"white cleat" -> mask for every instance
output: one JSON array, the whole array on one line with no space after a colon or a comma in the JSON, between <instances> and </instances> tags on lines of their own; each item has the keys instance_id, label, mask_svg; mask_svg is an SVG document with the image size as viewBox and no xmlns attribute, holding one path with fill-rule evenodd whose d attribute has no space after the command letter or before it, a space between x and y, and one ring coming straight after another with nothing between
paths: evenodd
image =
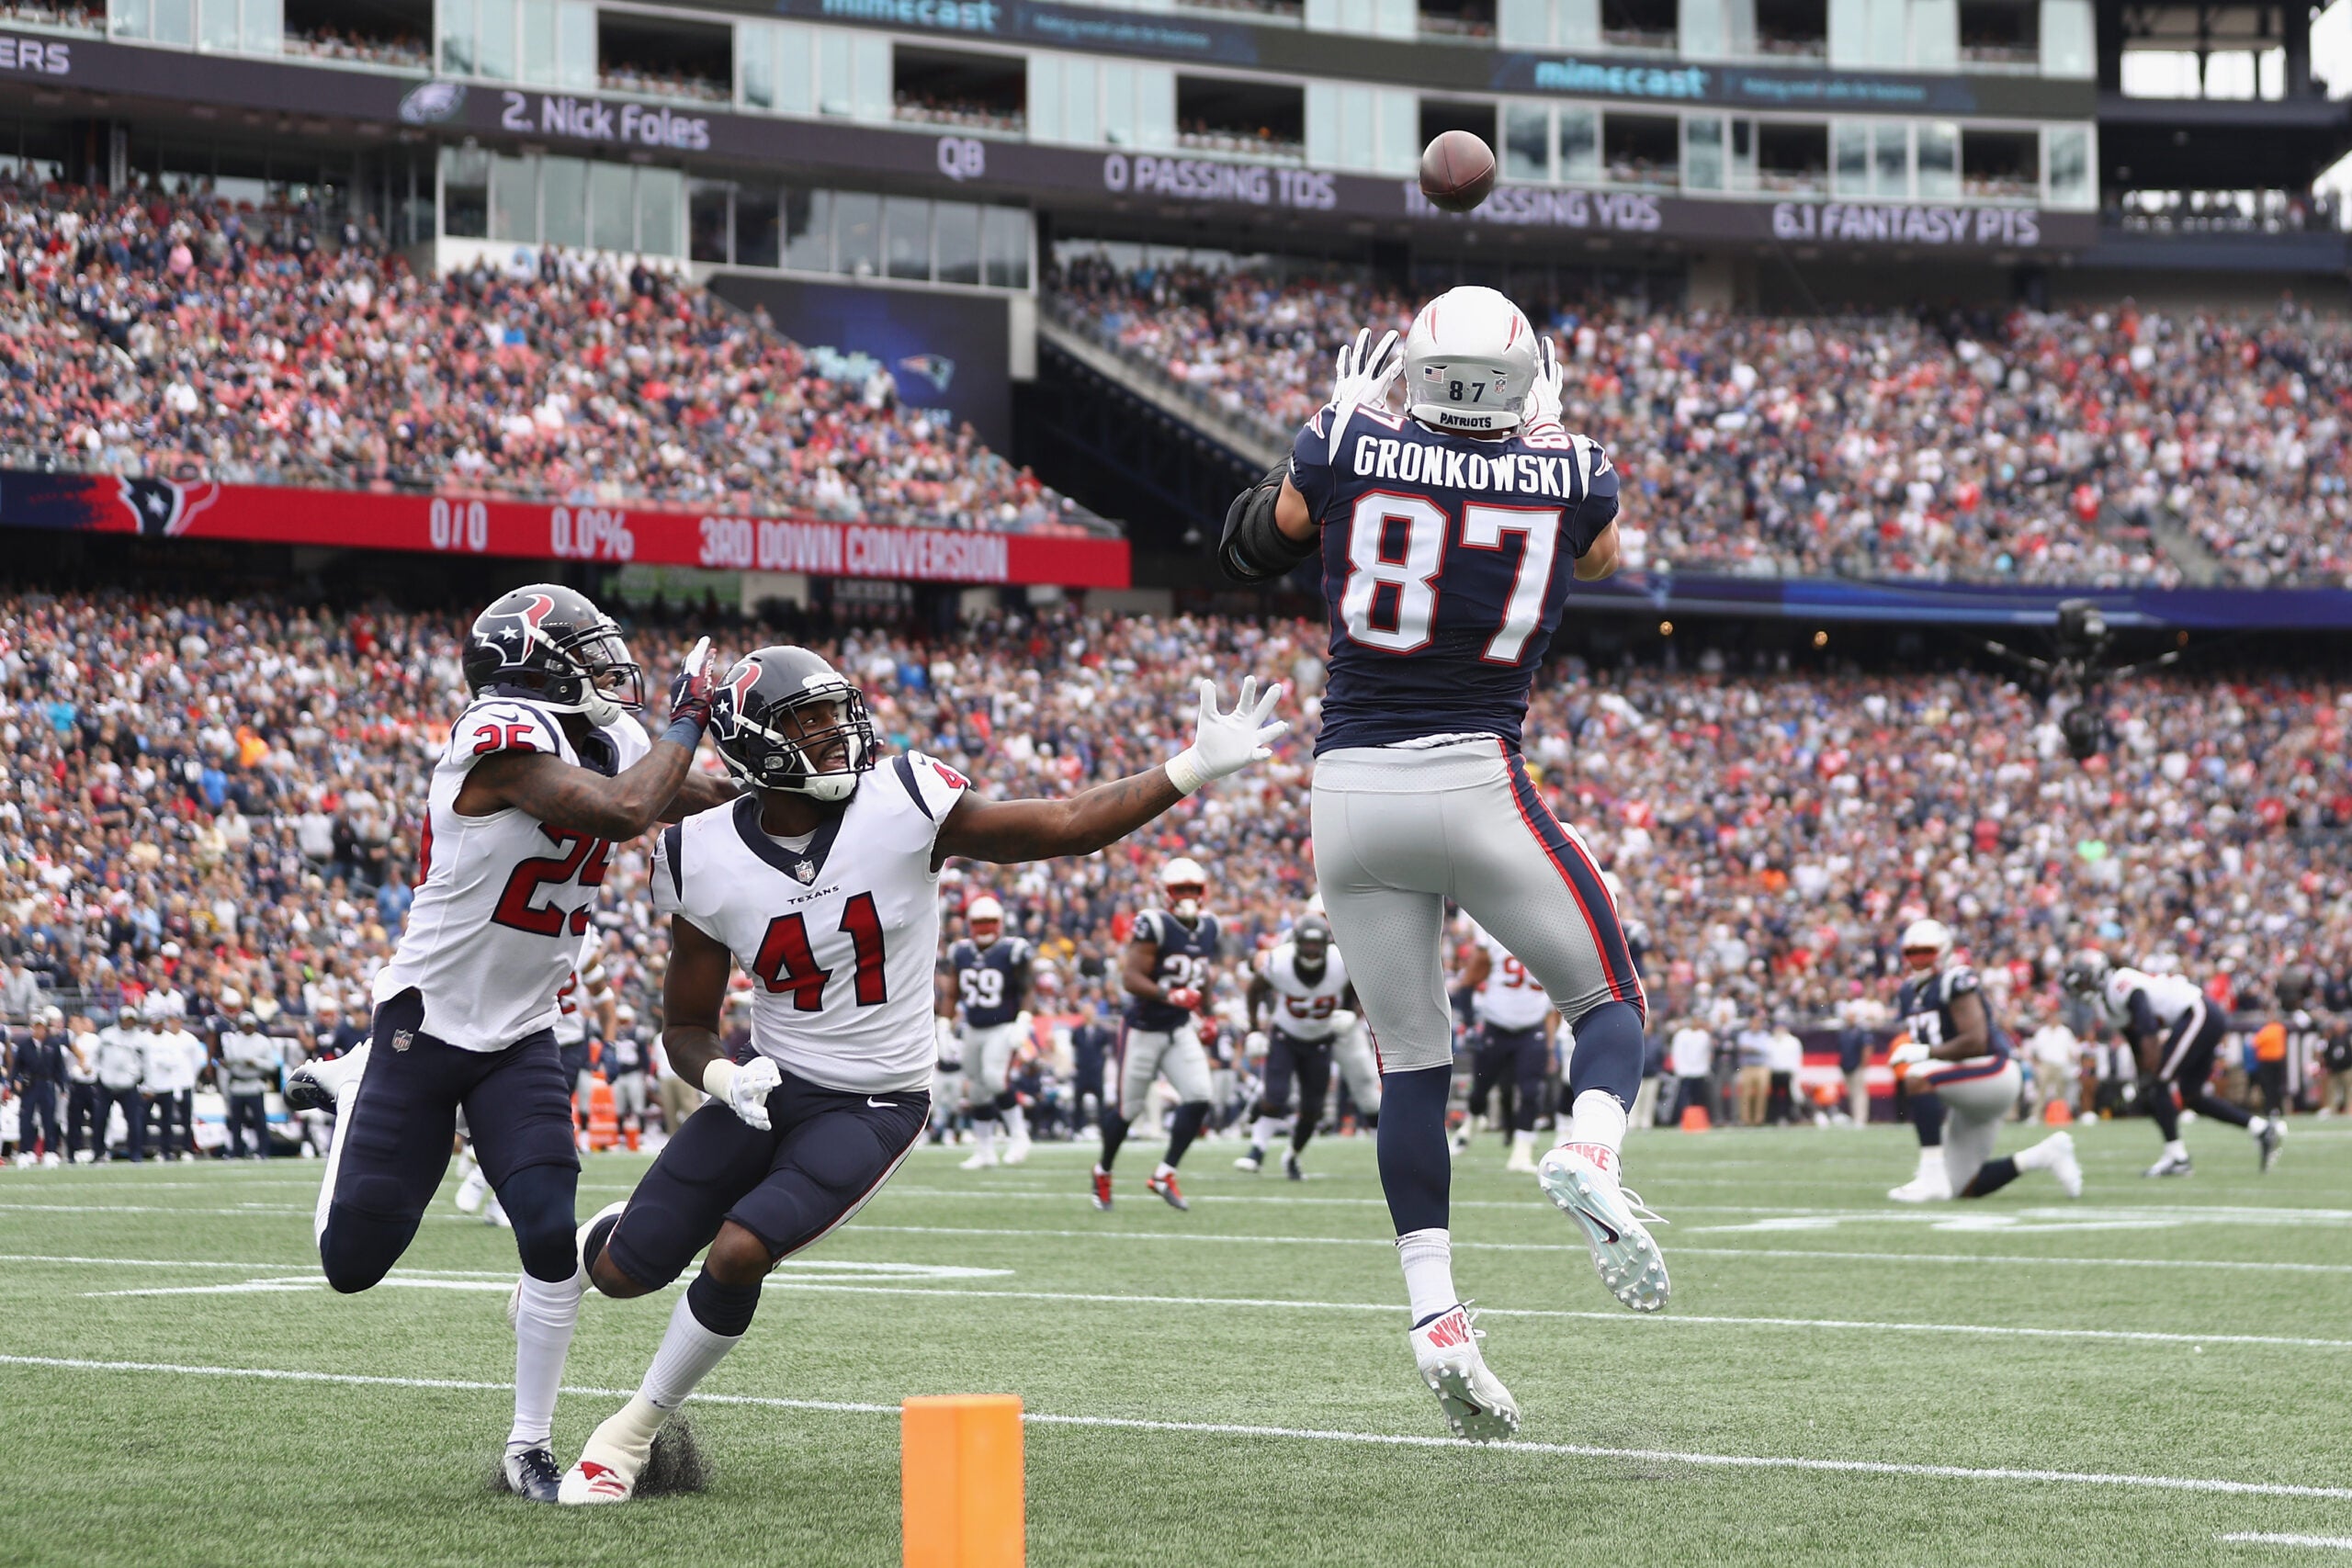
<instances>
[{"instance_id":1,"label":"white cleat","mask_svg":"<svg viewBox=\"0 0 2352 1568\"><path fill-rule=\"evenodd\" d=\"M1461 1303L1411 1331L1410 1338L1420 1377L1436 1394L1451 1428L1457 1437L1482 1443L1505 1440L1516 1434L1521 1417L1515 1400L1486 1366L1478 1343L1485 1334L1475 1327L1466 1303Z\"/></svg>"},{"instance_id":2,"label":"white cleat","mask_svg":"<svg viewBox=\"0 0 2352 1568\"><path fill-rule=\"evenodd\" d=\"M289 1111L329 1111L334 1108L339 1091L345 1084L358 1081L372 1053L372 1041L363 1041L339 1058L307 1061L288 1074L283 1098Z\"/></svg>"},{"instance_id":3,"label":"white cleat","mask_svg":"<svg viewBox=\"0 0 2352 1568\"><path fill-rule=\"evenodd\" d=\"M1032 1140L1025 1133L1012 1139L1002 1156L1002 1164L1009 1166L1017 1166L1025 1162L1031 1153Z\"/></svg>"},{"instance_id":4,"label":"white cleat","mask_svg":"<svg viewBox=\"0 0 2352 1568\"><path fill-rule=\"evenodd\" d=\"M1000 1164L995 1150L992 1146L980 1148L960 1163L958 1168L965 1170L975 1170L993 1168Z\"/></svg>"},{"instance_id":5,"label":"white cleat","mask_svg":"<svg viewBox=\"0 0 2352 1568\"><path fill-rule=\"evenodd\" d=\"M1263 1150L1253 1145L1249 1152L1234 1159L1235 1169L1252 1174L1258 1173L1263 1168Z\"/></svg>"},{"instance_id":6,"label":"white cleat","mask_svg":"<svg viewBox=\"0 0 2352 1568\"><path fill-rule=\"evenodd\" d=\"M1663 1258L1644 1223L1658 1219L1635 1195L1623 1190L1616 1176L1577 1145L1561 1145L1547 1153L1536 1167L1539 1183L1548 1199L1582 1226L1595 1265L1606 1287L1627 1309L1651 1313L1664 1308L1670 1297L1670 1282Z\"/></svg>"},{"instance_id":7,"label":"white cleat","mask_svg":"<svg viewBox=\"0 0 2352 1568\"><path fill-rule=\"evenodd\" d=\"M1952 1196L1948 1180L1939 1172L1927 1172L1916 1177L1910 1181L1889 1190L1887 1197L1894 1202L1921 1203L1951 1201Z\"/></svg>"},{"instance_id":8,"label":"white cleat","mask_svg":"<svg viewBox=\"0 0 2352 1568\"><path fill-rule=\"evenodd\" d=\"M557 1500L562 1505L590 1505L625 1503L632 1498L636 1476L619 1468L583 1458L566 1472L560 1483Z\"/></svg>"},{"instance_id":9,"label":"white cleat","mask_svg":"<svg viewBox=\"0 0 2352 1568\"><path fill-rule=\"evenodd\" d=\"M55 1169L61 1168L62 1162L60 1155L52 1150L44 1153L41 1157L41 1168L48 1169Z\"/></svg>"},{"instance_id":10,"label":"white cleat","mask_svg":"<svg viewBox=\"0 0 2352 1568\"><path fill-rule=\"evenodd\" d=\"M489 1183L480 1168L470 1163L453 1197L453 1202L459 1212L469 1214L480 1213L490 1191Z\"/></svg>"},{"instance_id":11,"label":"white cleat","mask_svg":"<svg viewBox=\"0 0 2352 1568\"><path fill-rule=\"evenodd\" d=\"M485 1223L494 1227L512 1230L512 1223L495 1196L492 1195L488 1200L481 1216Z\"/></svg>"},{"instance_id":12,"label":"white cleat","mask_svg":"<svg viewBox=\"0 0 2352 1568\"><path fill-rule=\"evenodd\" d=\"M1504 1168L1507 1173L1535 1173L1537 1168L1529 1145L1515 1143Z\"/></svg>"},{"instance_id":13,"label":"white cleat","mask_svg":"<svg viewBox=\"0 0 2352 1568\"><path fill-rule=\"evenodd\" d=\"M2186 1155L2177 1156L2166 1154L2143 1172L2143 1177L2154 1178L2187 1177L2193 1174L2192 1161Z\"/></svg>"},{"instance_id":14,"label":"white cleat","mask_svg":"<svg viewBox=\"0 0 2352 1568\"><path fill-rule=\"evenodd\" d=\"M2050 1141L2054 1146L2050 1170L2063 1191L2068 1198L2079 1198L2083 1190L2083 1174L2070 1134L2062 1132L2053 1135Z\"/></svg>"}]
</instances>

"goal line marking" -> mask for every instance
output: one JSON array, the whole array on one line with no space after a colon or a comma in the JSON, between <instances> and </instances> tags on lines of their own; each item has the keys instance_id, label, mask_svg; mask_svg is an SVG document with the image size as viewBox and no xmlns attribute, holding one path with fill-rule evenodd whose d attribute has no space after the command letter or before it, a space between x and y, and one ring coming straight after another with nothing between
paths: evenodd
<instances>
[{"instance_id":1,"label":"goal line marking","mask_svg":"<svg viewBox=\"0 0 2352 1568\"><path fill-rule=\"evenodd\" d=\"M1497 1452L1679 1464L1701 1468L1767 1470L1952 1480L2034 1483L2352 1502L2352 1487L2047 1469L1977 1468L1964 1466L1781 1456L1726 1454L1514 1440L1482 1446L1448 1437L1025 1412L1023 1420L1030 1425L1267 1438L1419 1449L1487 1448ZM505 1393L512 1384L493 1382L12 1355L0 1355L0 1365L81 1371L159 1374L458 1392ZM696 1393L693 1403L825 1413L900 1416L897 1404L805 1400L780 1397ZM560 1392L575 1397L628 1399L635 1391L568 1385Z\"/></svg>"}]
</instances>

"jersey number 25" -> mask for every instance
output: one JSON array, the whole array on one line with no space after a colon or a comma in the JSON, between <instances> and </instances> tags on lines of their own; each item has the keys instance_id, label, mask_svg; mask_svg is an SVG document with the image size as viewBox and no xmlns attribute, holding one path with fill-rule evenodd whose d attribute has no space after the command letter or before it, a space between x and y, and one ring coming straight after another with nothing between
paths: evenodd
<instances>
[{"instance_id":1,"label":"jersey number 25","mask_svg":"<svg viewBox=\"0 0 2352 1568\"><path fill-rule=\"evenodd\" d=\"M1349 637L1364 646L1403 655L1418 651L1431 642L1451 524L1445 510L1423 497L1372 491L1357 500L1348 526L1349 570L1339 609ZM1554 567L1562 514L1560 508L1522 508L1471 503L1463 508L1461 544L1466 548L1500 550L1513 533L1524 541L1500 625L1481 656L1489 663L1514 664L1541 617ZM1401 553L1391 554L1386 547L1393 528L1404 526Z\"/></svg>"}]
</instances>

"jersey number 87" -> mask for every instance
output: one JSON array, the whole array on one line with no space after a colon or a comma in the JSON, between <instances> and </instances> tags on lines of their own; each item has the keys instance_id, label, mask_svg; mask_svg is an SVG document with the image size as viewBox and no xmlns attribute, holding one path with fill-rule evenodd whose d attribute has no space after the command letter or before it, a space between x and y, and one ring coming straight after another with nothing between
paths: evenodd
<instances>
[{"instance_id":1,"label":"jersey number 87","mask_svg":"<svg viewBox=\"0 0 2352 1568\"><path fill-rule=\"evenodd\" d=\"M1372 491L1356 501L1348 526L1349 573L1340 598L1340 617L1350 637L1362 645L1397 654L1410 654L1430 644L1440 592L1436 581L1443 571L1450 523L1445 510L1425 497ZM1509 535L1521 536L1521 549L1501 622L1481 655L1487 662L1513 664L1540 620L1553 572L1563 513L1557 507L1527 508L1469 502L1464 506L1460 542L1466 548L1501 550ZM1386 547L1394 525L1404 525L1401 554L1391 555ZM1385 589L1394 591L1385 626L1377 623Z\"/></svg>"}]
</instances>

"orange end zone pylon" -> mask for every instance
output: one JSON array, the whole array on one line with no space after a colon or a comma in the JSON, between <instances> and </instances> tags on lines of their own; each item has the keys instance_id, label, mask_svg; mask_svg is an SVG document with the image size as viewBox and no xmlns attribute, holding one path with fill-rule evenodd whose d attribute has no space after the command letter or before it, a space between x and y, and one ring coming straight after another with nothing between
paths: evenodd
<instances>
[{"instance_id":1,"label":"orange end zone pylon","mask_svg":"<svg viewBox=\"0 0 2352 1568\"><path fill-rule=\"evenodd\" d=\"M961 1395L909 1398L902 1404L902 1522L905 1568L1023 1568L1025 1552L1022 1404L1014 1395Z\"/></svg>"}]
</instances>

